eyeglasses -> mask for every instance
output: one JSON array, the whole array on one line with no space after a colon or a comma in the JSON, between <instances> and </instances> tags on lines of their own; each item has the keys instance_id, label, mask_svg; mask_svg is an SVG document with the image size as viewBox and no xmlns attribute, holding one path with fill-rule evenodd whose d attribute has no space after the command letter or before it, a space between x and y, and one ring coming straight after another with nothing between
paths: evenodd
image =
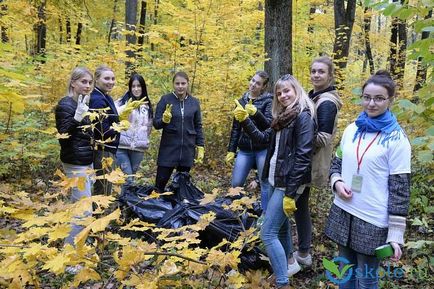
<instances>
[{"instance_id":1,"label":"eyeglasses","mask_svg":"<svg viewBox=\"0 0 434 289\"><path fill-rule=\"evenodd\" d=\"M388 99L390 98L379 97L381 96L379 96L371 97L367 95L362 95L361 97L362 101L366 103L370 103L372 99L376 104L381 104Z\"/></svg>"}]
</instances>

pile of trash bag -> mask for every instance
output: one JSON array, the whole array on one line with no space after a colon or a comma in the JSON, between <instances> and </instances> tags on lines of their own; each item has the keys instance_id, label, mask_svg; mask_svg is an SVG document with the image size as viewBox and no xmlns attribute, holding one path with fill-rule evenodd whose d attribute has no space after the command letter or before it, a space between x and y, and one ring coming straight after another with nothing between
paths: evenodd
<instances>
[{"instance_id":1,"label":"pile of trash bag","mask_svg":"<svg viewBox=\"0 0 434 289\"><path fill-rule=\"evenodd\" d=\"M204 193L199 190L192 182L189 173L183 172L179 172L174 175L173 180L168 190L174 193L170 195L161 195L159 198L143 199L157 189L152 186L141 186L131 185L125 188L123 193L120 198L120 202L127 208L128 214L139 218L144 221L156 224L157 227L175 229L180 227L197 223L201 216L210 212L215 212L216 218L198 235L201 241L200 246L209 248L219 244L224 238L231 242L236 240L241 232L255 226L257 219L261 213L259 204L255 205L253 210L239 216L231 211L223 208L223 205L229 205L234 200L244 196L234 196L217 198L214 202L208 203L204 205L200 205L200 200L204 197ZM261 254L266 254L256 247L251 251L244 250L241 255L240 270L265 268L270 265L261 258Z\"/></svg>"}]
</instances>

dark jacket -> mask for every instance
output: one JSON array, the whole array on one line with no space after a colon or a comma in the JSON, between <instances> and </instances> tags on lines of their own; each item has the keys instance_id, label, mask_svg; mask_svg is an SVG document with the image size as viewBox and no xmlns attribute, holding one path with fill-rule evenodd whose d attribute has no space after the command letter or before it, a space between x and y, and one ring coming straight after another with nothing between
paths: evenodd
<instances>
[{"instance_id":1,"label":"dark jacket","mask_svg":"<svg viewBox=\"0 0 434 289\"><path fill-rule=\"evenodd\" d=\"M276 187L286 187L285 195L295 198L297 189L302 185L311 182L311 159L314 146L315 128L315 123L308 110L304 110L289 124L281 130L279 149L277 156L274 182ZM270 160L274 153L276 141L276 131L270 128L262 132L256 127L250 119L248 119L242 123L244 129L251 137L253 141L264 143L270 142L263 170L262 179L267 180L269 175L270 165Z\"/></svg>"},{"instance_id":2,"label":"dark jacket","mask_svg":"<svg viewBox=\"0 0 434 289\"><path fill-rule=\"evenodd\" d=\"M110 108L104 112L108 115L102 121L96 120L96 128L94 134L98 150L102 150L104 145L104 150L108 151L115 154L119 143L120 133L112 129L111 126L115 123L119 123L119 118L117 110L113 100L111 96L102 92L102 91L95 87L90 96L90 101L89 105L90 111L97 109ZM98 144L98 141L105 140L110 138L114 139L112 141L102 144Z\"/></svg>"},{"instance_id":3,"label":"dark jacket","mask_svg":"<svg viewBox=\"0 0 434 289\"><path fill-rule=\"evenodd\" d=\"M155 129L163 129L160 144L158 156L157 165L168 167L175 167L179 166L192 167L195 155L195 146L204 146L204 138L202 130L202 124L200 104L198 100L192 96L188 95L184 100L180 101L174 93L170 93L161 97L156 109L153 125ZM166 108L166 104L172 104L172 117L170 123L167 124L162 121L163 114Z\"/></svg>"},{"instance_id":4,"label":"dark jacket","mask_svg":"<svg viewBox=\"0 0 434 289\"><path fill-rule=\"evenodd\" d=\"M268 146L268 143L258 143L253 141L250 137L243 129L240 123L234 119L233 120L231 134L228 147L228 152L237 152L237 146L240 150L247 151L265 150ZM272 116L271 110L272 106L272 95L266 92L252 102L258 108L257 113L253 116L248 117L253 121L254 124L259 130L264 131L270 127ZM244 107L249 101L247 92L239 100L240 104ZM258 122L257 118L260 114L264 115L267 122Z\"/></svg>"},{"instance_id":5,"label":"dark jacket","mask_svg":"<svg viewBox=\"0 0 434 289\"><path fill-rule=\"evenodd\" d=\"M60 158L62 162L75 165L89 165L93 163L92 133L90 129L83 131L81 126L90 124L89 118L85 117L80 123L74 119L75 111L77 107L77 102L72 97L66 96L60 100L55 109L55 118L57 131L62 134L66 133L70 136L66 139L58 139L61 147L60 154Z\"/></svg>"}]
</instances>

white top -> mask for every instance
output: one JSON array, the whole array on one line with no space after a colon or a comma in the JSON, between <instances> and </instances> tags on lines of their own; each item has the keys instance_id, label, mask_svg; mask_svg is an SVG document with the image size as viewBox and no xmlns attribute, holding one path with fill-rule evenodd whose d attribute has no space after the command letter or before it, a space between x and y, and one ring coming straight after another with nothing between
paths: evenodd
<instances>
[{"instance_id":1,"label":"white top","mask_svg":"<svg viewBox=\"0 0 434 289\"><path fill-rule=\"evenodd\" d=\"M275 170L276 168L277 156L279 148L280 137L281 135L281 131L277 131L276 134L276 139L274 152L270 160L269 171L269 175L268 179L269 183L273 188L274 186Z\"/></svg>"},{"instance_id":2,"label":"white top","mask_svg":"<svg viewBox=\"0 0 434 289\"><path fill-rule=\"evenodd\" d=\"M381 144L382 138L382 133L377 137L365 154L362 161L359 174L363 177L361 192L354 192L351 199L345 200L336 195L334 200L334 204L351 214L365 221L382 228L388 227L388 197L389 195L388 182L389 175L396 174L411 173L411 148L407 136L401 131L398 139ZM343 180L347 186L351 187L353 175L357 174L357 147L360 135L352 142L357 129L356 123L351 123L345 130L342 137L340 146L342 150L342 176ZM377 133L362 133L359 151L359 160L367 147L375 137Z\"/></svg>"}]
</instances>

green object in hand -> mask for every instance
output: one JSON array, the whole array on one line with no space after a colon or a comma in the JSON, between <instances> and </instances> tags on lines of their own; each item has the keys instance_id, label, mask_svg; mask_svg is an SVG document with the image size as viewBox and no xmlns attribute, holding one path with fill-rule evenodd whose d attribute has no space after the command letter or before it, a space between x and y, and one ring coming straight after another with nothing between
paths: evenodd
<instances>
[{"instance_id":1,"label":"green object in hand","mask_svg":"<svg viewBox=\"0 0 434 289\"><path fill-rule=\"evenodd\" d=\"M391 257L394 253L393 247L389 244L387 244L376 248L375 250L375 254L378 259L384 259L388 257Z\"/></svg>"},{"instance_id":2,"label":"green object in hand","mask_svg":"<svg viewBox=\"0 0 434 289\"><path fill-rule=\"evenodd\" d=\"M166 104L166 107L162 117L162 121L167 124L170 123L172 116L171 110L172 108L172 104Z\"/></svg>"},{"instance_id":3,"label":"green object in hand","mask_svg":"<svg viewBox=\"0 0 434 289\"><path fill-rule=\"evenodd\" d=\"M252 100L251 98L248 103L245 105L245 109L250 116L252 116L256 114L257 110L256 106L253 105Z\"/></svg>"},{"instance_id":4,"label":"green object in hand","mask_svg":"<svg viewBox=\"0 0 434 289\"><path fill-rule=\"evenodd\" d=\"M288 217L294 213L296 211L296 207L295 200L287 196L284 196L283 201L283 210L286 216Z\"/></svg>"}]
</instances>

